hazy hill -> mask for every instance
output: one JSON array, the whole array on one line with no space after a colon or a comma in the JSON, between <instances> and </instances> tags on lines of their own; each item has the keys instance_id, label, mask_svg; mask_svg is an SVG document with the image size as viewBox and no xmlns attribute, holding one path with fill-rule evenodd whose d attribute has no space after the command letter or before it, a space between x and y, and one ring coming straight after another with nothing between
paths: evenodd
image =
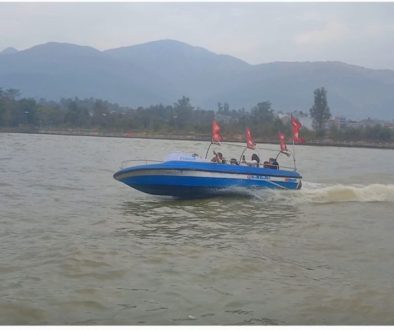
<instances>
[{"instance_id":1,"label":"hazy hill","mask_svg":"<svg viewBox=\"0 0 394 330\"><path fill-rule=\"evenodd\" d=\"M12 47L9 47L0 52L0 55L11 54L18 52L18 50Z\"/></svg>"},{"instance_id":2,"label":"hazy hill","mask_svg":"<svg viewBox=\"0 0 394 330\"><path fill-rule=\"evenodd\" d=\"M24 96L32 96L37 98L58 99L62 97L92 97L105 99L125 105L134 106L162 103L167 104L172 103L184 95L190 97L193 105L205 108L216 109L218 102L228 102L231 108L250 107L261 101L268 100L272 102L274 109L285 111L299 110L308 111L313 102L313 89L324 86L328 91L328 99L332 113L353 118L372 117L386 119L394 119L394 70L373 70L337 62L309 62L301 63L281 62L256 65L251 65L234 57L216 54L200 47L194 47L174 40L163 40L139 45L102 51L89 47L60 43L50 43L39 45L23 51L12 50L0 52L0 88L18 88Z\"/></svg>"},{"instance_id":3,"label":"hazy hill","mask_svg":"<svg viewBox=\"0 0 394 330\"><path fill-rule=\"evenodd\" d=\"M205 97L214 91L226 87L232 78L248 69L250 65L234 57L223 55L218 55L199 47L195 47L173 40L163 40L139 45L108 50L104 52L112 57L138 66L149 72L154 76L158 76L161 81L171 86L170 92L173 101L182 96L190 96L193 101L201 106L206 106L216 108L217 103L222 100L217 99L205 101ZM146 86L148 90L151 86Z\"/></svg>"},{"instance_id":4,"label":"hazy hill","mask_svg":"<svg viewBox=\"0 0 394 330\"><path fill-rule=\"evenodd\" d=\"M130 105L149 104L149 100L167 102L173 102L173 97L160 99L161 96L166 94L167 90L157 78L142 68L129 62L118 60L93 48L61 43L47 43L13 54L1 55L0 60L0 87L7 88L11 87L20 89L24 96L42 97L50 99L58 99L64 97L94 97Z\"/></svg>"}]
</instances>

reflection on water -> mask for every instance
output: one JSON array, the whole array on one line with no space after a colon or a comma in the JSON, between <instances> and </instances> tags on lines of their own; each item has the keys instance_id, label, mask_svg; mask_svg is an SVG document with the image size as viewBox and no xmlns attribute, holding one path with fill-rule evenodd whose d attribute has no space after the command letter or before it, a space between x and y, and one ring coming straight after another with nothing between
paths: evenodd
<instances>
[{"instance_id":1,"label":"reflection on water","mask_svg":"<svg viewBox=\"0 0 394 330\"><path fill-rule=\"evenodd\" d=\"M155 198L148 200L138 200L123 202L120 207L125 216L123 221L117 229L117 234L128 235L133 235L141 239L160 238L165 240L166 244L177 244L183 241L206 245L212 244L224 246L232 244L232 239L243 237L249 233L260 234L280 230L280 228L292 226L297 219L298 211L296 206L270 201L263 201L254 197L231 197L227 196L208 199L186 200Z\"/></svg>"}]
</instances>

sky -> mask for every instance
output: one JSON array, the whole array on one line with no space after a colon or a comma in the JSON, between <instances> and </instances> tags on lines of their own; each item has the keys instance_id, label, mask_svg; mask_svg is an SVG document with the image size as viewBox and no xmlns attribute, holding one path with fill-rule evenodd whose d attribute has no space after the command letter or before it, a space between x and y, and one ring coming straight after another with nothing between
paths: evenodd
<instances>
[{"instance_id":1,"label":"sky","mask_svg":"<svg viewBox=\"0 0 394 330\"><path fill-rule=\"evenodd\" d=\"M219 54L232 55L251 64L256 64L280 61L337 61L377 69L394 69L394 2L375 3L371 2L331 2L327 3L317 2L254 2L250 3L234 2L159 2L155 3L145 2L136 3L114 2L60 2L38 3L0 2L0 51L8 47L13 47L20 50L51 41L64 42L89 46L102 50L138 44L163 39L173 39L204 48Z\"/></svg>"}]
</instances>

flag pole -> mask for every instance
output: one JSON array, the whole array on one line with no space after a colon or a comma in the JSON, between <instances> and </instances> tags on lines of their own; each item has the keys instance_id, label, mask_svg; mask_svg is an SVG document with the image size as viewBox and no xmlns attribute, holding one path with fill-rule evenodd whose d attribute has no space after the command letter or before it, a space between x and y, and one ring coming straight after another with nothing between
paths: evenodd
<instances>
[{"instance_id":1,"label":"flag pole","mask_svg":"<svg viewBox=\"0 0 394 330\"><path fill-rule=\"evenodd\" d=\"M291 119L292 131L293 151L293 158L294 168L295 172L297 170L296 166L295 151L295 145L294 134L292 120L293 117L291 112Z\"/></svg>"},{"instance_id":2,"label":"flag pole","mask_svg":"<svg viewBox=\"0 0 394 330\"><path fill-rule=\"evenodd\" d=\"M294 136L293 139L293 158L294 168L295 172L297 170L296 166L295 151L295 147Z\"/></svg>"},{"instance_id":3,"label":"flag pole","mask_svg":"<svg viewBox=\"0 0 394 330\"><path fill-rule=\"evenodd\" d=\"M213 143L211 142L206 152L205 159L207 159L208 153L210 148Z\"/></svg>"},{"instance_id":4,"label":"flag pole","mask_svg":"<svg viewBox=\"0 0 394 330\"><path fill-rule=\"evenodd\" d=\"M240 157L239 163L241 163L242 157L246 151L247 149L247 147L245 147Z\"/></svg>"}]
</instances>

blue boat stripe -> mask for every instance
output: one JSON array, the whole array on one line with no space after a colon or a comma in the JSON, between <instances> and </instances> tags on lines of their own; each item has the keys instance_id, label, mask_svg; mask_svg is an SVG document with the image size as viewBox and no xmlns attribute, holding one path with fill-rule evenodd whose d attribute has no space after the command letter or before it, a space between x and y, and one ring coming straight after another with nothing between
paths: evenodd
<instances>
[{"instance_id":1,"label":"blue boat stripe","mask_svg":"<svg viewBox=\"0 0 394 330\"><path fill-rule=\"evenodd\" d=\"M245 187L256 187L275 188L290 189L295 189L299 181L291 182L272 182L268 180L244 179L235 179L211 177L200 177L178 176L173 176L163 175L165 176L156 175L152 176L148 175L143 176L135 176L122 179L120 180L124 183L131 186L168 186L175 187L179 186L198 187L205 187L214 189L223 188L234 186Z\"/></svg>"}]
</instances>

